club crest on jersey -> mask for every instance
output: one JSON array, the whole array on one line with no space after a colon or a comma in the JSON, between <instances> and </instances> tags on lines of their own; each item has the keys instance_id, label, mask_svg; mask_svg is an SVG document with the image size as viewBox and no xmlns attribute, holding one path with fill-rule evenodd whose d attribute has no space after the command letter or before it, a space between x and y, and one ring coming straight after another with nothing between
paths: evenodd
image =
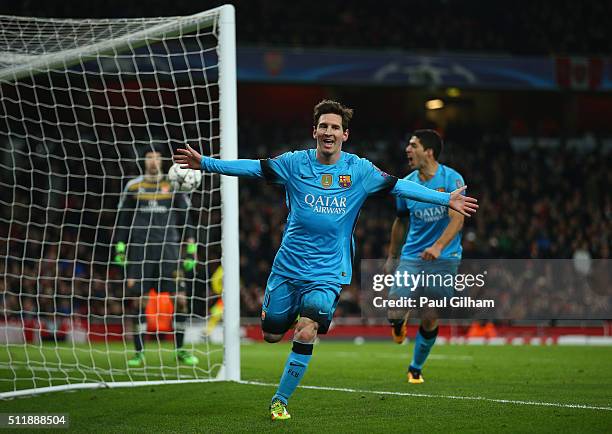
<instances>
[{"instance_id":1,"label":"club crest on jersey","mask_svg":"<svg viewBox=\"0 0 612 434\"><path fill-rule=\"evenodd\" d=\"M330 188L333 182L333 176L330 174L323 174L321 180L321 185L325 188Z\"/></svg>"},{"instance_id":2,"label":"club crest on jersey","mask_svg":"<svg viewBox=\"0 0 612 434\"><path fill-rule=\"evenodd\" d=\"M340 175L339 178L339 183L340 187L345 188L350 188L352 184L351 177L351 175Z\"/></svg>"}]
</instances>

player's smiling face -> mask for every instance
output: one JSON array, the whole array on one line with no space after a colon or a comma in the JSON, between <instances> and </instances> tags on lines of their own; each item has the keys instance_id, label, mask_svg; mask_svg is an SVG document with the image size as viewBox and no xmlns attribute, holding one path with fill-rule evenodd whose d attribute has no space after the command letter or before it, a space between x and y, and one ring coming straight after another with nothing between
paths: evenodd
<instances>
[{"instance_id":1,"label":"player's smiling face","mask_svg":"<svg viewBox=\"0 0 612 434\"><path fill-rule=\"evenodd\" d=\"M313 129L313 137L317 142L317 152L321 155L328 158L337 154L341 151L342 143L348 139L349 131L342 128L342 117L336 114L328 113L320 116L318 123Z\"/></svg>"},{"instance_id":2,"label":"player's smiling face","mask_svg":"<svg viewBox=\"0 0 612 434\"><path fill-rule=\"evenodd\" d=\"M412 136L406 148L406 153L408 160L409 166L411 170L417 170L422 168L426 164L428 157L428 150L426 151L421 144L420 139L415 136Z\"/></svg>"}]
</instances>

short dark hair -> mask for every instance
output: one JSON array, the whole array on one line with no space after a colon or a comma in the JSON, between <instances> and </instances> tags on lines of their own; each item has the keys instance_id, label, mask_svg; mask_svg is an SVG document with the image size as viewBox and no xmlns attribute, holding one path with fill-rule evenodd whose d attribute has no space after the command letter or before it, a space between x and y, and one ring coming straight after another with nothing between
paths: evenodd
<instances>
[{"instance_id":1,"label":"short dark hair","mask_svg":"<svg viewBox=\"0 0 612 434\"><path fill-rule=\"evenodd\" d=\"M414 131L413 136L417 137L420 141L422 145L425 150L432 149L434 157L437 160L442 152L443 148L443 141L440 135L437 131L430 129L422 129Z\"/></svg>"},{"instance_id":2,"label":"short dark hair","mask_svg":"<svg viewBox=\"0 0 612 434\"><path fill-rule=\"evenodd\" d=\"M320 116L324 114L336 114L342 117L342 126L343 130L348 129L349 123L352 118L353 114L353 109L349 108L338 102L331 100L321 100L314 108L313 117L313 125L316 127L318 124Z\"/></svg>"},{"instance_id":3,"label":"short dark hair","mask_svg":"<svg viewBox=\"0 0 612 434\"><path fill-rule=\"evenodd\" d=\"M167 152L167 146L163 144L157 143L148 143L140 146L139 149L139 155L143 158L149 153L159 153L162 157L162 158L166 156Z\"/></svg>"}]
</instances>

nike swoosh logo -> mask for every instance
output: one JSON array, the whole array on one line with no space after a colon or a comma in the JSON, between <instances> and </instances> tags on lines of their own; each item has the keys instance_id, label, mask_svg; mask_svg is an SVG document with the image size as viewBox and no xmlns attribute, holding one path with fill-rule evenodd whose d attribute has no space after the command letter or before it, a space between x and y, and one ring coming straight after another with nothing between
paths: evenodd
<instances>
[{"instance_id":1,"label":"nike swoosh logo","mask_svg":"<svg viewBox=\"0 0 612 434\"><path fill-rule=\"evenodd\" d=\"M319 311L318 314L321 315L327 315L330 313L326 312Z\"/></svg>"},{"instance_id":2,"label":"nike swoosh logo","mask_svg":"<svg viewBox=\"0 0 612 434\"><path fill-rule=\"evenodd\" d=\"M304 366L301 364L299 364L291 362L290 361L289 366L293 366L302 367Z\"/></svg>"}]
</instances>

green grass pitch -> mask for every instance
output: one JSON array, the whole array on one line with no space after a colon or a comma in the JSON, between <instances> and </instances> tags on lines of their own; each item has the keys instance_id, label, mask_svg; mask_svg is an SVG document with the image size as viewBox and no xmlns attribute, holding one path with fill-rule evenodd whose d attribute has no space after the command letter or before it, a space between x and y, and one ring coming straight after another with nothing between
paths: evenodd
<instances>
[{"instance_id":1,"label":"green grass pitch","mask_svg":"<svg viewBox=\"0 0 612 434\"><path fill-rule=\"evenodd\" d=\"M398 346L390 342L359 345L322 341L317 347L302 385L319 386L325 389L299 388L290 401L291 421L270 422L267 407L290 347L290 343L242 345L242 378L259 384L215 383L171 385L59 392L0 401L1 413L70 413L72 432L218 432L285 430L311 432L612 432L612 347L520 346L463 346L441 345L434 348L424 371L425 384L409 386L404 375L413 345ZM41 350L29 346L27 355L33 369L20 368L19 376L36 376L39 386L50 385L47 375L39 363L43 360L56 367L55 376L65 375L81 381L85 378L122 381L128 378L121 347L110 347L113 356L108 356L106 346L80 347L75 351L62 346L56 350L50 345ZM147 353L147 369L133 372L134 378L187 378L206 375L205 369L216 370L222 354L218 347L208 347L212 352L209 358L200 353L203 362L198 371L176 365L168 346L164 351L149 349ZM0 375L2 391L12 389L10 361L25 360L24 348L12 347L0 350ZM75 358L89 369L74 370ZM32 387L26 380L19 387Z\"/></svg>"}]
</instances>

